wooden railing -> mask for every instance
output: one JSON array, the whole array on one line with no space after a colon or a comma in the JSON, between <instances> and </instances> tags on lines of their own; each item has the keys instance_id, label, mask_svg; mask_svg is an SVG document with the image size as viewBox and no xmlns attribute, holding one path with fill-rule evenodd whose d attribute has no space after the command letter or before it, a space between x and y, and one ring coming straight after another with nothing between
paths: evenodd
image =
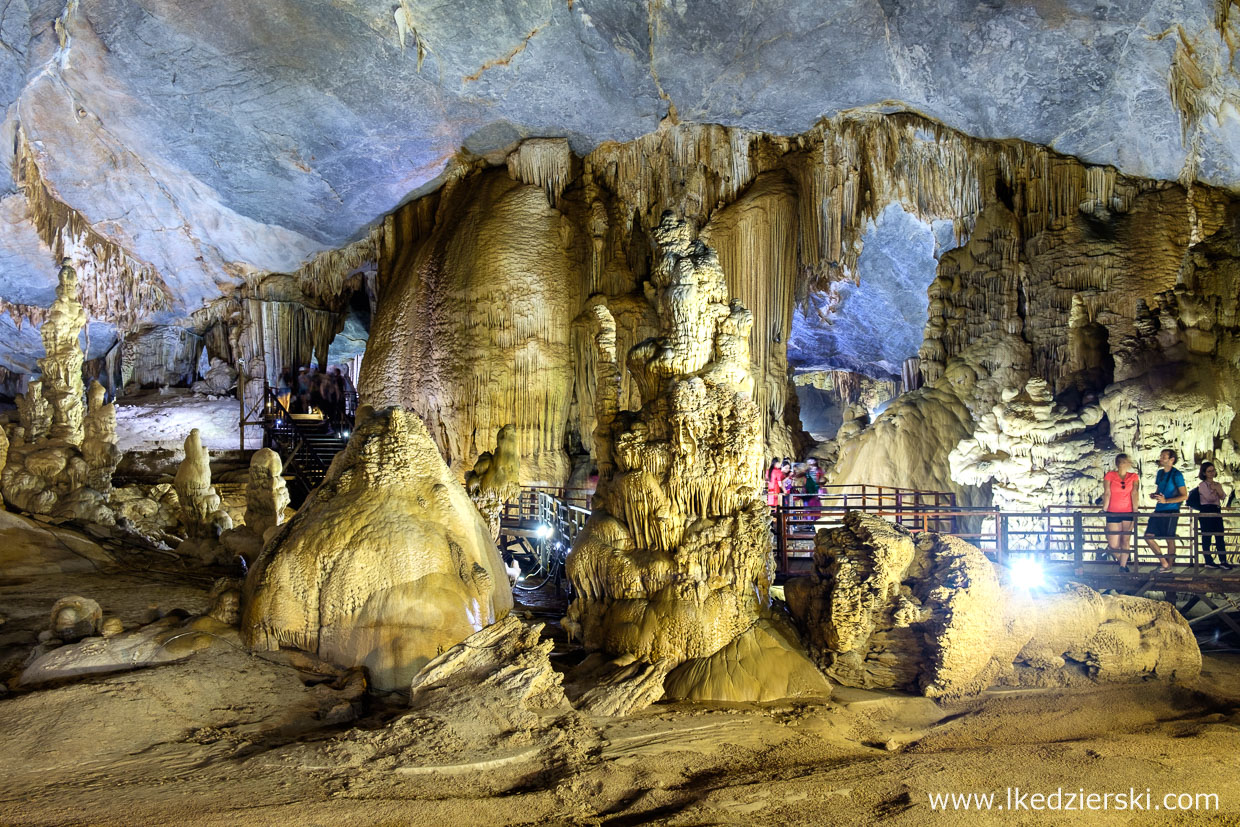
<instances>
[{"instance_id":1,"label":"wooden railing","mask_svg":"<svg viewBox=\"0 0 1240 827\"><path fill-rule=\"evenodd\" d=\"M846 510L860 510L900 525L914 534L929 531L954 535L973 544L998 563L1006 565L1012 557L1032 557L1048 564L1062 564L1079 570L1089 557L1096 561L1108 553L1106 515L1097 510L1070 510L1061 507L1035 512L1002 512L992 508L875 508L811 507L799 504L772 508L777 568L782 572L808 569L817 530L840 526ZM1224 528L1222 535L1231 554L1240 553L1240 511L1225 511L1219 514L1180 511L1174 565L1187 566L1197 575L1215 571L1206 567L1200 522L1203 517L1222 517ZM1167 516L1167 512L1135 512L1128 553L1130 566L1158 564L1158 559L1145 544L1144 533L1151 516ZM1167 541L1159 539L1160 548L1167 553ZM1218 552L1213 546L1208 553L1213 556Z\"/></svg>"},{"instance_id":2,"label":"wooden railing","mask_svg":"<svg viewBox=\"0 0 1240 827\"><path fill-rule=\"evenodd\" d=\"M789 504L771 508L773 545L777 568L782 574L810 569L817 531L839 527L847 511L860 511L894 522L914 534L930 531L956 536L973 544L998 563L1007 565L1013 557L1032 557L1045 563L1080 570L1084 563L1104 559L1108 552L1105 514L1098 510L1055 507L1043 511L1003 512L993 508L957 506L951 494L873 486L827 487L817 495L820 505L813 504L811 495L787 495ZM547 487L526 488L519 499L507 506L505 522L547 526L547 545L556 554L565 555L589 518L590 490ZM1205 566L1201 517L1222 517L1226 545L1233 554L1240 553L1240 510L1205 515L1187 510L1180 513L1174 565L1190 567L1192 573L1208 575L1216 571ZM1136 512L1130 543L1130 566L1158 564L1158 560L1146 546L1143 535L1153 511ZM1166 553L1166 540L1159 541Z\"/></svg>"}]
</instances>

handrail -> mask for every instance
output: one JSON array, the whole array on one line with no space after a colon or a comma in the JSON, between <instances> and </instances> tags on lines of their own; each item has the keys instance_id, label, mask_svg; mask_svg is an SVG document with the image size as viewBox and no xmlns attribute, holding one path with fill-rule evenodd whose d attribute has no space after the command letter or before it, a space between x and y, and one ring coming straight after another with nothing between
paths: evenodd
<instances>
[{"instance_id":1,"label":"handrail","mask_svg":"<svg viewBox=\"0 0 1240 827\"><path fill-rule=\"evenodd\" d=\"M868 500L844 505L780 505L771 509L777 569L787 574L794 560L811 558L816 532L840 526L847 511L859 511L895 522L914 534L930 531L952 535L971 542L1000 565L1014 556L1035 556L1047 562L1070 564L1079 571L1087 554L1101 555L1108 552L1105 513L1093 509L1004 512L992 507L917 505L901 501L897 504ZM548 526L550 546L565 555L591 515L591 509L570 502L553 492L567 490L551 486L530 486L505 514ZM1181 535L1177 537L1176 559L1200 574L1204 555L1199 524L1203 517L1224 518L1223 537L1234 551L1240 543L1240 508L1216 513L1179 511ZM1154 559L1142 541L1142 532L1151 517L1166 516L1168 512L1134 511L1133 541L1128 551L1131 564L1149 563ZM791 495L805 501L812 495Z\"/></svg>"}]
</instances>

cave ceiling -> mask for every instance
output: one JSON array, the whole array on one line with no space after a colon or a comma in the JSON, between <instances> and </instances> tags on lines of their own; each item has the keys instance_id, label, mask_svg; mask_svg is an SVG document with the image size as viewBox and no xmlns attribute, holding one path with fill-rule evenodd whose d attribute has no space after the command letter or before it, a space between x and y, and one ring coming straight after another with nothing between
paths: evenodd
<instances>
[{"instance_id":1,"label":"cave ceiling","mask_svg":"<svg viewBox=\"0 0 1240 827\"><path fill-rule=\"evenodd\" d=\"M0 7L0 82L6 162L0 169L0 298L12 305L46 306L52 299L57 267L48 239L47 200L66 206L90 226L80 245L115 246L123 268L141 269L162 295L146 318L158 321L183 317L252 273L293 271L316 254L354 241L397 205L434 187L459 149L486 155L528 136L565 136L580 154L607 140L628 140L655 130L665 117L790 135L851 109L914 110L976 137L1022 139L1141 177L1190 178L1234 189L1240 184L1240 129L1233 104L1240 89L1231 68L1229 0L1155 0L994 2L875 0L710 1L526 0L444 2L335 0L11 0ZM19 364L39 340L0 314L0 363Z\"/></svg>"}]
</instances>

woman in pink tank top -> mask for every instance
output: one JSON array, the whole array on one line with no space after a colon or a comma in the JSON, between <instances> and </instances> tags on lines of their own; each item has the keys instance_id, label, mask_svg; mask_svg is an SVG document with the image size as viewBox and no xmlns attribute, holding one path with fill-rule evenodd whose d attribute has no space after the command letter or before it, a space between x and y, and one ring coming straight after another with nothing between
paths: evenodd
<instances>
[{"instance_id":1,"label":"woman in pink tank top","mask_svg":"<svg viewBox=\"0 0 1240 827\"><path fill-rule=\"evenodd\" d=\"M1132 471L1132 462L1127 454L1119 453L1115 460L1115 470L1108 471L1104 476L1104 484L1102 508L1106 515L1106 532L1109 552L1116 558L1122 571L1127 572L1135 517L1134 496L1140 476Z\"/></svg>"}]
</instances>

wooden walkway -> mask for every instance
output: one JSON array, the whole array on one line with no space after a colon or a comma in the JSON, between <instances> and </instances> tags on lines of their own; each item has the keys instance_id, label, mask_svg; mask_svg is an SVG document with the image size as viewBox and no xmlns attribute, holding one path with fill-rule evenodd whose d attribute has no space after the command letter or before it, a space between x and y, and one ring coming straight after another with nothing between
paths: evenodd
<instances>
[{"instance_id":1,"label":"wooden walkway","mask_svg":"<svg viewBox=\"0 0 1240 827\"><path fill-rule=\"evenodd\" d=\"M1000 566L1008 566L1018 559L1036 561L1050 583L1079 582L1096 589L1137 595L1154 594L1177 605L1183 613L1196 606L1206 609L1189 623L1215 618L1240 637L1240 594L1240 511L1223 512L1225 538L1234 570L1205 567L1200 548L1199 514L1186 510L1180 514L1176 557L1171 571L1164 573L1141 537L1153 512L1138 512L1130 542L1133 554L1126 574L1107 555L1106 517L1097 509L1052 508L1039 512L1001 512L995 509L958 507L949 494L869 486L828 486L815 501L794 495L792 504L771 508L774 550L779 580L811 571L816 531L840 526L847 511L862 511L901 525L913 534L929 531L954 535L975 545ZM559 573L565 556L589 516L590 492L580 489L528 488L505 512L501 531L506 548L520 547Z\"/></svg>"}]
</instances>

